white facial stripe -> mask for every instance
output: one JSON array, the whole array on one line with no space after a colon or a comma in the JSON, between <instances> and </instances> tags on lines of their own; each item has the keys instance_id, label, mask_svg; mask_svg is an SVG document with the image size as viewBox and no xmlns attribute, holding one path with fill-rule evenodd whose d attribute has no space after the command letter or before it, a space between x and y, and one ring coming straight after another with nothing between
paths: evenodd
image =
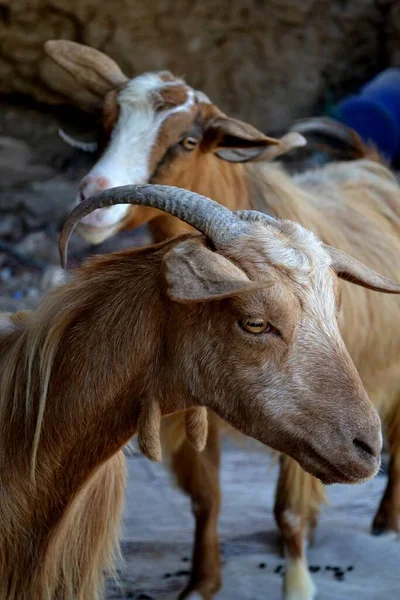
<instances>
[{"instance_id":1,"label":"white facial stripe","mask_svg":"<svg viewBox=\"0 0 400 600\"><path fill-rule=\"evenodd\" d=\"M195 103L194 92L189 87L185 103L167 110L156 112L153 106L152 95L158 90L177 85L185 85L183 81L164 82L158 74L145 74L131 80L121 91L118 98L120 113L109 144L104 154L88 174L94 191L96 179L103 178L109 181L108 187L112 187L147 182L150 176L149 169L149 157L162 123L171 115L180 112L186 111ZM122 219L130 209L129 205L116 205L116 206L96 211L83 219L82 223L95 227L110 227Z\"/></svg>"},{"instance_id":2,"label":"white facial stripe","mask_svg":"<svg viewBox=\"0 0 400 600\"><path fill-rule=\"evenodd\" d=\"M197 102L205 104L209 104L211 105L212 103L208 96L203 92L198 90L196 90L195 93L195 95Z\"/></svg>"}]
</instances>

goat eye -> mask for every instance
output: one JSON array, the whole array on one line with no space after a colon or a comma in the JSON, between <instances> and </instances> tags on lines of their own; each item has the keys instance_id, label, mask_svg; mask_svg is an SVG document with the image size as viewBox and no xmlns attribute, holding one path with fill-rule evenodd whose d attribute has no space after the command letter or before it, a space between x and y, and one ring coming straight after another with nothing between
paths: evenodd
<instances>
[{"instance_id":1,"label":"goat eye","mask_svg":"<svg viewBox=\"0 0 400 600\"><path fill-rule=\"evenodd\" d=\"M189 151L194 149L197 145L199 140L193 137L189 136L187 137L186 137L181 141L181 145L187 150Z\"/></svg>"},{"instance_id":2,"label":"goat eye","mask_svg":"<svg viewBox=\"0 0 400 600\"><path fill-rule=\"evenodd\" d=\"M273 330L272 326L265 320L260 318L247 318L239 321L240 326L245 330L251 333L255 334L266 333Z\"/></svg>"}]
</instances>

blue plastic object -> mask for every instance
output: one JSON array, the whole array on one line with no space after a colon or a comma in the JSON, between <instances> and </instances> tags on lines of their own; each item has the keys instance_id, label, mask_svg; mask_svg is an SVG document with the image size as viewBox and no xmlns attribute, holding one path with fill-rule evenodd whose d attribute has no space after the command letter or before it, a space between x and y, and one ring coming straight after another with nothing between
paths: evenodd
<instances>
[{"instance_id":1,"label":"blue plastic object","mask_svg":"<svg viewBox=\"0 0 400 600\"><path fill-rule=\"evenodd\" d=\"M363 87L358 95L350 96L336 106L340 120L358 132L365 141L374 143L377 147L388 159L392 160L400 155L400 68L388 68Z\"/></svg>"}]
</instances>

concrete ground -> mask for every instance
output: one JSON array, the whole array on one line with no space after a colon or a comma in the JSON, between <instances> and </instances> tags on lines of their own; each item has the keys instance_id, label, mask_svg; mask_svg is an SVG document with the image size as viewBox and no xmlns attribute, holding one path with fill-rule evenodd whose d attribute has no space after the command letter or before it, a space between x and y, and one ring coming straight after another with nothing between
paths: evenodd
<instances>
[{"instance_id":1,"label":"concrete ground","mask_svg":"<svg viewBox=\"0 0 400 600\"><path fill-rule=\"evenodd\" d=\"M126 597L138 600L176 600L180 591L184 588L189 574L193 523L188 499L174 486L166 467L152 463L138 453L128 459L129 475L122 547L125 563L119 570L119 583L109 582L107 600L121 600ZM217 600L282 600L282 575L277 568L284 563L279 550L279 540L272 513L274 489L277 475L277 466L268 454L259 446L252 448L233 446L230 442L225 444L222 469L223 505L220 526L223 560L223 586ZM318 588L317 600L400 600L400 541L393 536L376 538L369 534L370 525L385 485L386 476L379 476L372 481L356 486L334 485L328 491L330 505L323 509L314 545L308 552L309 566L321 568L312 576ZM334 572L325 567L340 566L345 573L343 581L335 579Z\"/></svg>"}]
</instances>

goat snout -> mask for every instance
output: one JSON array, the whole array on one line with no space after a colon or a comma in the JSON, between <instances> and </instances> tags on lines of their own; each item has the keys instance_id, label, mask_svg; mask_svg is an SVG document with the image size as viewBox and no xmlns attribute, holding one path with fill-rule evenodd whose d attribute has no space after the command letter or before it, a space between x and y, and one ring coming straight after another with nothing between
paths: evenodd
<instances>
[{"instance_id":1,"label":"goat snout","mask_svg":"<svg viewBox=\"0 0 400 600\"><path fill-rule=\"evenodd\" d=\"M92 195L96 193L113 187L112 182L108 178L101 176L87 176L81 183L78 190L78 200L80 201L84 200Z\"/></svg>"},{"instance_id":2,"label":"goat snout","mask_svg":"<svg viewBox=\"0 0 400 600\"><path fill-rule=\"evenodd\" d=\"M353 441L353 445L355 446L357 452L364 458L368 456L375 458L380 456L382 449L382 436L381 434L378 436L373 436L369 435L362 437L355 438Z\"/></svg>"},{"instance_id":3,"label":"goat snout","mask_svg":"<svg viewBox=\"0 0 400 600\"><path fill-rule=\"evenodd\" d=\"M353 451L357 459L369 469L373 470L372 475L379 469L381 458L382 445L383 445L379 418L377 418L376 422L366 429L359 432L357 436L353 440Z\"/></svg>"},{"instance_id":4,"label":"goat snout","mask_svg":"<svg viewBox=\"0 0 400 600\"><path fill-rule=\"evenodd\" d=\"M359 480L367 479L373 476L378 472L381 462L382 440L381 425L379 417L376 411L371 406L371 412L368 412L369 417L366 421L366 415L359 421L359 425L356 430L348 434L347 452L344 453L343 460L343 465L350 475Z\"/></svg>"},{"instance_id":5,"label":"goat snout","mask_svg":"<svg viewBox=\"0 0 400 600\"><path fill-rule=\"evenodd\" d=\"M118 229L118 225L124 218L129 209L129 205L117 205L107 208L97 209L82 219L79 228L81 234L91 242L96 243L102 241L108 237ZM79 203L96 193L114 187L113 183L107 177L98 175L88 175L82 182L78 190L77 203Z\"/></svg>"}]
</instances>

